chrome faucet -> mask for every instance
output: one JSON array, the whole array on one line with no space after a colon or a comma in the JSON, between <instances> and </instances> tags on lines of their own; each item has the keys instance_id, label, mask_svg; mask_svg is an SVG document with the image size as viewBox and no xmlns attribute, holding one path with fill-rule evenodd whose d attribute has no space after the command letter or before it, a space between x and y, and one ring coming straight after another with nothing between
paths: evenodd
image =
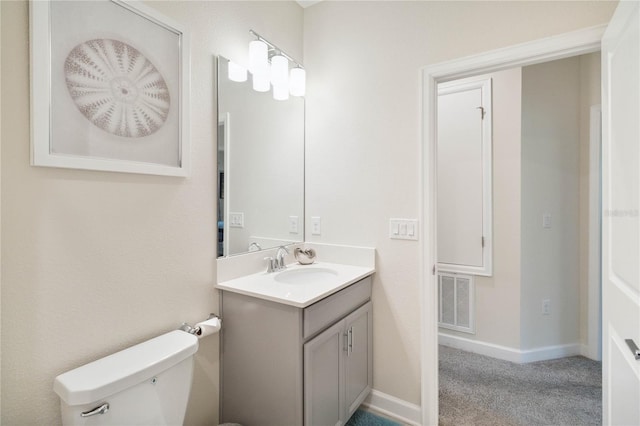
<instances>
[{"instance_id":1,"label":"chrome faucet","mask_svg":"<svg viewBox=\"0 0 640 426\"><path fill-rule=\"evenodd\" d=\"M278 270L282 270L282 269L286 268L286 266L284 260L285 256L289 254L289 250L284 246L281 246L277 249L275 258L276 260Z\"/></svg>"},{"instance_id":2,"label":"chrome faucet","mask_svg":"<svg viewBox=\"0 0 640 426\"><path fill-rule=\"evenodd\" d=\"M264 260L267 261L268 266L267 269L267 273L276 272L286 268L284 260L285 256L289 254L289 250L285 246L281 246L277 249L275 257L265 257Z\"/></svg>"}]
</instances>

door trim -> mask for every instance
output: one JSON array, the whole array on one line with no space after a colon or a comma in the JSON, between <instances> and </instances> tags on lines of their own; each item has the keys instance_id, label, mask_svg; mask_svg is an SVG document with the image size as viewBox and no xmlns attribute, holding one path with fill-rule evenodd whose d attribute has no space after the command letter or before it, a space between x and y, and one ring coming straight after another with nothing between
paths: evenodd
<instances>
[{"instance_id":1,"label":"door trim","mask_svg":"<svg viewBox=\"0 0 640 426\"><path fill-rule=\"evenodd\" d=\"M517 67L525 66L599 51L606 24L601 25L470 56L463 58L428 66L422 69L422 124L420 202L420 217L423 224L420 241L420 264L421 322L422 326L421 339L421 389L422 425L438 425L438 376L437 277L432 269L436 263L436 166L436 115L437 83Z\"/></svg>"}]
</instances>

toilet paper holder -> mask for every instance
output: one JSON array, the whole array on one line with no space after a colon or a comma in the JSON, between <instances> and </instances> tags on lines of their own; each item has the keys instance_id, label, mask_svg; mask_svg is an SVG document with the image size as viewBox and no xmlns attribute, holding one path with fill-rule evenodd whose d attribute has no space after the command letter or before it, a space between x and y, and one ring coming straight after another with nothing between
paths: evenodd
<instances>
[{"instance_id":1,"label":"toilet paper holder","mask_svg":"<svg viewBox=\"0 0 640 426\"><path fill-rule=\"evenodd\" d=\"M185 322L183 322L179 329L179 330L198 336L202 335L202 331L201 327L197 326L192 326ZM212 313L210 313L209 317L206 319L209 320L213 318L218 318L218 319L222 324L222 319L219 315Z\"/></svg>"}]
</instances>

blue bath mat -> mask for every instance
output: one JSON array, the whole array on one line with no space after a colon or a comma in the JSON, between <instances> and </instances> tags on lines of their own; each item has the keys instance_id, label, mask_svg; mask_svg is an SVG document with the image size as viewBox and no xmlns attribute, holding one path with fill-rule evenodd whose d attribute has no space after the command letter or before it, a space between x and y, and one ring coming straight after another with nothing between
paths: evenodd
<instances>
[{"instance_id":1,"label":"blue bath mat","mask_svg":"<svg viewBox=\"0 0 640 426\"><path fill-rule=\"evenodd\" d=\"M382 417L378 416L367 411L361 410L357 410L348 421L345 426L400 426L400 424Z\"/></svg>"}]
</instances>

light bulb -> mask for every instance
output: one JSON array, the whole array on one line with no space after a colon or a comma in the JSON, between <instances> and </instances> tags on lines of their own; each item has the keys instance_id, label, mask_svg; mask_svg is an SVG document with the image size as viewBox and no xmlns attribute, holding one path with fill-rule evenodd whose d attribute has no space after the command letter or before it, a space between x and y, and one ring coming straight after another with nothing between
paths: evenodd
<instances>
[{"instance_id":1,"label":"light bulb","mask_svg":"<svg viewBox=\"0 0 640 426\"><path fill-rule=\"evenodd\" d=\"M304 69L299 67L291 69L289 84L290 92L292 96L305 96L306 77L306 73Z\"/></svg>"},{"instance_id":2,"label":"light bulb","mask_svg":"<svg viewBox=\"0 0 640 426\"><path fill-rule=\"evenodd\" d=\"M288 88L289 70L288 59L282 55L278 54L271 58L271 81L274 86L278 86Z\"/></svg>"},{"instance_id":3,"label":"light bulb","mask_svg":"<svg viewBox=\"0 0 640 426\"><path fill-rule=\"evenodd\" d=\"M255 40L250 42L249 47L249 71L254 74L269 67L268 58L268 48L267 44L259 40Z\"/></svg>"},{"instance_id":4,"label":"light bulb","mask_svg":"<svg viewBox=\"0 0 640 426\"><path fill-rule=\"evenodd\" d=\"M228 76L229 80L237 82L243 82L247 81L247 69L239 65L232 61L228 61Z\"/></svg>"}]
</instances>

